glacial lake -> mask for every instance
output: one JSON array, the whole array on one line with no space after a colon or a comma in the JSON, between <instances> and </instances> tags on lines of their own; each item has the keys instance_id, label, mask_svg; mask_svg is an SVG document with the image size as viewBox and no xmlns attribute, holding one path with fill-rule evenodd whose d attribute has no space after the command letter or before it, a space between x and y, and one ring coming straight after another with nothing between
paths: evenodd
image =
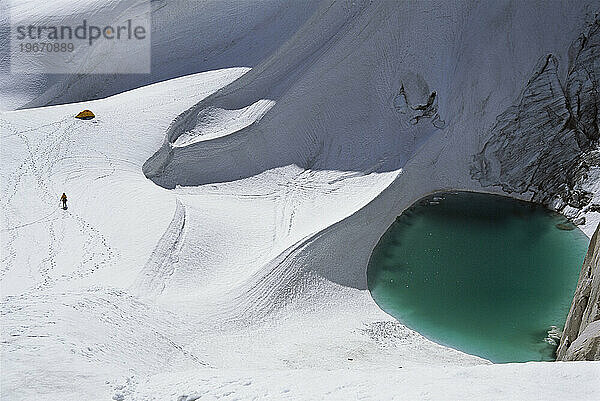
<instances>
[{"instance_id":1,"label":"glacial lake","mask_svg":"<svg viewBox=\"0 0 600 401\"><path fill-rule=\"evenodd\" d=\"M545 339L551 326L563 328L589 241L583 232L573 226L569 227L565 218L538 205L501 196L468 192L437 193L419 200L397 218L375 247L368 266L368 286L375 301L386 312L433 341L498 363L554 360L555 347Z\"/></svg>"}]
</instances>

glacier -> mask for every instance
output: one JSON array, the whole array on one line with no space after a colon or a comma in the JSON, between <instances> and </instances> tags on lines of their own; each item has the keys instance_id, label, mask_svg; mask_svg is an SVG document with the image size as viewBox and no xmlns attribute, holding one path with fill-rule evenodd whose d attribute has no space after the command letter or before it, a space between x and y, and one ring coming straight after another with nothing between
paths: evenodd
<instances>
[{"instance_id":1,"label":"glacier","mask_svg":"<svg viewBox=\"0 0 600 401\"><path fill-rule=\"evenodd\" d=\"M227 0L204 3L153 1L153 70L149 76L106 76L16 75L0 69L0 181L3 193L1 234L2 352L1 399L99 400L294 399L402 398L415 399L598 399L599 364L592 362L535 363L498 365L430 341L377 308L366 286L366 266L373 247L398 214L427 193L455 189L498 193L545 203L575 220L589 237L600 221L600 170L598 163L597 31L598 1L439 1L407 2L354 0L244 2ZM102 2L59 2L81 12ZM72 117L86 107L96 114L95 120L79 121ZM68 212L57 208L62 191L70 197ZM54 11L36 0L38 19Z\"/></svg>"}]
</instances>

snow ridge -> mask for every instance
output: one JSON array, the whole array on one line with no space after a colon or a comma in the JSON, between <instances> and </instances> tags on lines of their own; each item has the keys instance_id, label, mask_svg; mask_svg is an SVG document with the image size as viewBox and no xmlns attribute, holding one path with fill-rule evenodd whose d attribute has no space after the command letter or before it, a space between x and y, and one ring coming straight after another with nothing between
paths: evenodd
<instances>
[{"instance_id":1,"label":"snow ridge","mask_svg":"<svg viewBox=\"0 0 600 401\"><path fill-rule=\"evenodd\" d=\"M143 297L154 298L161 294L165 286L165 281L172 275L178 260L178 254L184 233L186 218L185 206L176 198L176 208L171 222L157 244L143 268L138 275L131 289L133 293Z\"/></svg>"}]
</instances>

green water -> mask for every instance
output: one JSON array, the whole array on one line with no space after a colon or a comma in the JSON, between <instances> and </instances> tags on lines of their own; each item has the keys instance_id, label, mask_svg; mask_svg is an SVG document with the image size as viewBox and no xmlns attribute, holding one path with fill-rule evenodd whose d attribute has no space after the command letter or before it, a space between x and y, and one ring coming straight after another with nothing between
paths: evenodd
<instances>
[{"instance_id":1,"label":"green water","mask_svg":"<svg viewBox=\"0 0 600 401\"><path fill-rule=\"evenodd\" d=\"M547 331L553 325L563 328L589 241L580 229L562 230L555 225L565 222L564 218L537 205L495 195L465 192L454 192L433 195L420 200L401 215L383 236L372 254L368 269L369 288L374 299L382 309L433 341L497 362L513 362L553 360L555 348L546 341Z\"/></svg>"}]
</instances>

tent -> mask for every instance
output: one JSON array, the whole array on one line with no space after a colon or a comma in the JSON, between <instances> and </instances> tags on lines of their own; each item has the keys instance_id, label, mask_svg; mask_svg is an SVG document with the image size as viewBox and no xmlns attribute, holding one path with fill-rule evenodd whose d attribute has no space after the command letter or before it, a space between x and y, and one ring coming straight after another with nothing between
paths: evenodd
<instances>
[{"instance_id":1,"label":"tent","mask_svg":"<svg viewBox=\"0 0 600 401\"><path fill-rule=\"evenodd\" d=\"M94 118L95 116L92 111L86 109L86 110L81 111L80 113L75 116L75 118L86 120L88 120Z\"/></svg>"}]
</instances>

